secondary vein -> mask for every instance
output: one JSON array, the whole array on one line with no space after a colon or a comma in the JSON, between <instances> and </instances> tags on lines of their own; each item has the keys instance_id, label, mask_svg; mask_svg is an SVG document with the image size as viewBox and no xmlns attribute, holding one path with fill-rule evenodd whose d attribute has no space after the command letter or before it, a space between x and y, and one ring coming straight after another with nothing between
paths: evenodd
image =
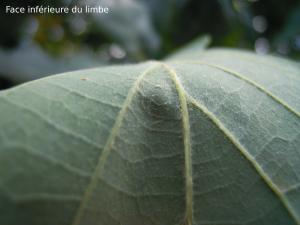
<instances>
[{"instance_id":1,"label":"secondary vein","mask_svg":"<svg viewBox=\"0 0 300 225\"><path fill-rule=\"evenodd\" d=\"M105 163L111 150L119 130L122 125L123 120L126 114L131 103L133 98L137 91L141 82L145 76L158 65L155 65L150 67L141 73L133 85L128 94L118 115L106 143L102 152L100 155L98 162L90 181L83 196L82 200L76 213L73 220L72 225L79 225L83 215L85 209L91 197L93 192L96 187L99 176L105 165Z\"/></svg>"},{"instance_id":2,"label":"secondary vein","mask_svg":"<svg viewBox=\"0 0 300 225\"><path fill-rule=\"evenodd\" d=\"M237 78L242 80L247 83L253 86L259 90L264 93L275 101L277 102L284 107L289 111L299 117L300 117L300 112L297 111L287 104L282 100L276 96L274 95L269 91L264 88L264 87L249 79L236 72L219 65L214 64L203 61L191 60L184 60L180 62L174 62L180 64L182 64L180 63L187 64L185 63L200 65L205 65L214 68L218 69Z\"/></svg>"},{"instance_id":3,"label":"secondary vein","mask_svg":"<svg viewBox=\"0 0 300 225\"><path fill-rule=\"evenodd\" d=\"M200 103L195 99L187 94L189 102L193 105L199 110L203 112L208 118L210 120L216 125L229 140L241 153L251 164L255 169L263 180L272 191L276 194L283 205L291 216L295 222L296 224L300 225L300 221L298 221L296 214L293 209L290 205L288 201L285 197L281 190L275 185L271 179L264 171L261 167L256 161L255 159L244 147L234 136L224 125L219 119L202 104Z\"/></svg>"}]
</instances>

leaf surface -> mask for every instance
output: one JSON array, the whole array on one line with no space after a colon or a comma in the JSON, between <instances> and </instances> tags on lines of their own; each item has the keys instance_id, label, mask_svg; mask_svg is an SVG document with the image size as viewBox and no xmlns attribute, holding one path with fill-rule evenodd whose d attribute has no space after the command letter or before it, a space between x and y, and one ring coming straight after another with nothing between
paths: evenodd
<instances>
[{"instance_id":1,"label":"leaf surface","mask_svg":"<svg viewBox=\"0 0 300 225\"><path fill-rule=\"evenodd\" d=\"M59 225L211 225L247 224L278 225L300 224L300 98L300 66L296 63L273 57L263 57L240 51L214 49L189 56L185 53L165 62L151 62L134 65L106 67L63 74L34 81L0 93L0 224L11 225Z\"/></svg>"}]
</instances>

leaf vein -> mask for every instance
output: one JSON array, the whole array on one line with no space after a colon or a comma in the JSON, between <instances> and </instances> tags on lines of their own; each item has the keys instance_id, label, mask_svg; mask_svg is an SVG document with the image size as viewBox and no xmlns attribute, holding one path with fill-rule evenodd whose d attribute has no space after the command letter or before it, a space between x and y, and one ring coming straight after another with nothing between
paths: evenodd
<instances>
[{"instance_id":1,"label":"leaf vein","mask_svg":"<svg viewBox=\"0 0 300 225\"><path fill-rule=\"evenodd\" d=\"M193 189L192 166L192 155L190 131L190 125L188 109L187 105L187 101L184 89L181 83L175 70L170 67L166 64L162 63L163 67L167 70L173 82L178 93L181 111L182 117L182 121L184 148L185 169L186 189L186 206L185 225L193 225Z\"/></svg>"},{"instance_id":2,"label":"leaf vein","mask_svg":"<svg viewBox=\"0 0 300 225\"><path fill-rule=\"evenodd\" d=\"M286 209L296 223L296 224L300 224L300 221L298 221L296 214L293 209L290 205L288 201L285 197L281 190L275 185L271 179L264 171L261 167L255 160L255 159L245 148L234 136L219 119L202 104L200 103L195 99L187 93L187 98L190 104L191 104L197 109L204 113L218 128L229 140L242 154L252 165L266 184L278 197L280 201Z\"/></svg>"},{"instance_id":3,"label":"leaf vein","mask_svg":"<svg viewBox=\"0 0 300 225\"><path fill-rule=\"evenodd\" d=\"M260 91L264 93L272 99L277 102L284 107L289 111L299 117L300 117L300 112L297 111L290 106L282 100L276 96L274 95L269 91L264 88L264 87L249 79L236 72L219 65L213 64L203 61L184 60L181 62L176 62L174 63L181 64L188 64L205 65L214 68L218 69L239 79L242 80L247 83L258 89Z\"/></svg>"},{"instance_id":4,"label":"leaf vein","mask_svg":"<svg viewBox=\"0 0 300 225\"><path fill-rule=\"evenodd\" d=\"M72 131L67 129L52 122L47 118L43 115L38 112L31 109L25 106L15 102L7 98L1 98L5 101L13 106L17 107L26 111L38 117L47 124L55 129L60 132L77 139L96 148L98 148L98 147L97 143L94 142L85 136L73 133Z\"/></svg>"},{"instance_id":5,"label":"leaf vein","mask_svg":"<svg viewBox=\"0 0 300 225\"><path fill-rule=\"evenodd\" d=\"M105 163L111 150L118 132L121 127L124 118L128 110L130 104L132 100L138 89L141 82L148 73L158 66L156 65L152 66L144 71L139 75L137 79L134 83L127 96L117 117L113 126L110 134L104 147L102 152L99 157L98 162L95 169L90 181L88 184L85 192L76 214L75 215L71 224L74 225L79 225L83 215L84 211L89 200L97 184L98 178L105 165Z\"/></svg>"}]
</instances>

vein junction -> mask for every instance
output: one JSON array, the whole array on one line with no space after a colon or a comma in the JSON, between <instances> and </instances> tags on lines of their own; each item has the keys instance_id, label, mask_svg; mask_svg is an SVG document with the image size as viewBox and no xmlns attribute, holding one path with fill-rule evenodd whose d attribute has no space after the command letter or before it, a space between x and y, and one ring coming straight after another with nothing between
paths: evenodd
<instances>
[{"instance_id":1,"label":"vein junction","mask_svg":"<svg viewBox=\"0 0 300 225\"><path fill-rule=\"evenodd\" d=\"M117 118L102 153L99 158L99 160L93 175L87 187L76 215L75 216L72 225L79 225L86 207L97 184L97 180L103 169L107 158L113 145L119 129L122 125L122 122L128 110L128 108L144 77L154 69L160 66L169 74L175 86L178 95L180 106L182 122L182 128L184 148L185 188L185 202L186 208L184 225L193 225L193 182L192 159L192 153L190 127L190 122L188 108L188 103L195 106L206 114L224 134L248 160L270 188L279 198L282 203L297 223L298 225L299 223L295 216L293 210L281 192L261 167L248 152L222 123L206 107L190 96L188 94L184 89L177 75L175 70L168 65L163 63L154 63L156 64L143 72L135 82L127 97Z\"/></svg>"}]
</instances>

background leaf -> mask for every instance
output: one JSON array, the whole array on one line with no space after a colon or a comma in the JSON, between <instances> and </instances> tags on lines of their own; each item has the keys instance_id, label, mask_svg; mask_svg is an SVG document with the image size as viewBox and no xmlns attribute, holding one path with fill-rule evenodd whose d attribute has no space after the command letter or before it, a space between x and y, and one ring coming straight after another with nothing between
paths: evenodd
<instances>
[{"instance_id":1,"label":"background leaf","mask_svg":"<svg viewBox=\"0 0 300 225\"><path fill-rule=\"evenodd\" d=\"M0 133L0 223L7 225L36 224L85 225L89 224L110 225L173 225L240 224L287 225L300 223L300 159L299 155L300 127L300 64L275 57L264 57L241 51L214 49L167 61L142 63L137 65L113 66L67 73L34 81L0 93Z\"/></svg>"},{"instance_id":2,"label":"background leaf","mask_svg":"<svg viewBox=\"0 0 300 225\"><path fill-rule=\"evenodd\" d=\"M169 56L168 55L168 59L173 59L173 60L177 58L190 58L192 54L197 54L197 55L201 54L201 52L207 48L211 42L211 40L210 36L206 35L204 36L202 36L185 46Z\"/></svg>"},{"instance_id":3,"label":"background leaf","mask_svg":"<svg viewBox=\"0 0 300 225\"><path fill-rule=\"evenodd\" d=\"M23 46L18 49L14 50L0 50L0 62L1 72L4 77L17 83L20 83L45 77L53 74L54 73L60 73L75 70L89 68L99 66L105 64L101 58L96 56L91 52L85 50L77 51L76 57L71 57L67 54L63 56L59 57L54 57L50 55L38 46L32 43L27 45ZM16 62L18 62L18 66L16 66Z\"/></svg>"}]
</instances>

